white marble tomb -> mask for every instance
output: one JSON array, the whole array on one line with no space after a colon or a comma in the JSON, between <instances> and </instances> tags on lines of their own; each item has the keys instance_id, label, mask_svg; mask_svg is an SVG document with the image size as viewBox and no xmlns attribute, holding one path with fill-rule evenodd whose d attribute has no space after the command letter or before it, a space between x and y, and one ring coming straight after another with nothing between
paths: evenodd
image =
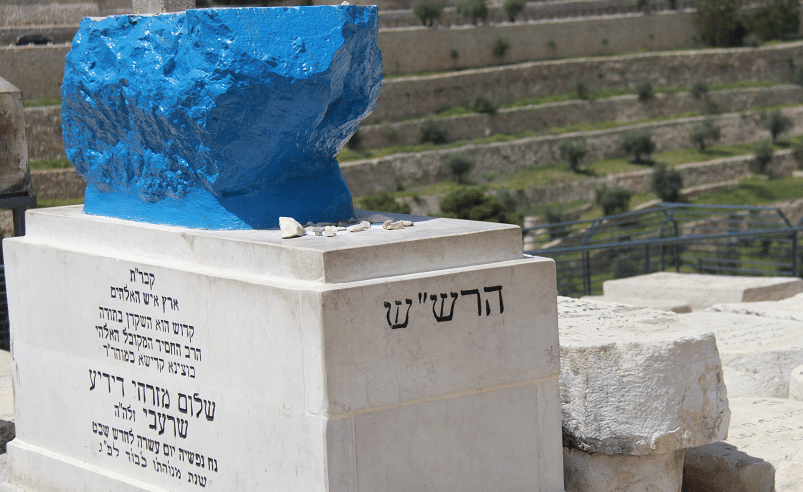
<instances>
[{"instance_id":1,"label":"white marble tomb","mask_svg":"<svg viewBox=\"0 0 803 492\"><path fill-rule=\"evenodd\" d=\"M202 231L82 215L80 206L28 211L28 235L4 242L11 323L17 438L9 444L8 490L57 491L281 491L563 491L555 269L552 260L522 256L520 230L515 226L418 217L413 227L395 231L377 230L281 240L279 231Z\"/></svg>"}]
</instances>

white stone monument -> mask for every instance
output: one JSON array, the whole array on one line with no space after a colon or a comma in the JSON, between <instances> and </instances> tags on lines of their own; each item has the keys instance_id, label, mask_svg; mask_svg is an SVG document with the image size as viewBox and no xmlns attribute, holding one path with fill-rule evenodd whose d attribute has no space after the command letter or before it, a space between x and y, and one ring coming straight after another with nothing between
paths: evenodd
<instances>
[{"instance_id":1,"label":"white stone monument","mask_svg":"<svg viewBox=\"0 0 803 492\"><path fill-rule=\"evenodd\" d=\"M206 231L83 215L79 206L29 211L27 236L4 241L11 325L17 438L9 444L8 482L3 490L50 491L253 491L563 491L555 269L552 260L522 256L520 231L516 226L416 217L414 227L388 231L377 225L360 233L338 232L336 237L310 235L282 241L279 230Z\"/></svg>"},{"instance_id":2,"label":"white stone monument","mask_svg":"<svg viewBox=\"0 0 803 492\"><path fill-rule=\"evenodd\" d=\"M677 321L677 315L673 313L593 301L559 298L558 306L561 344L561 395L564 451L565 485L567 492L623 491L634 492L677 492L681 485L684 454L688 448L722 440L726 437L730 413L716 341L712 333L703 333Z\"/></svg>"}]
</instances>

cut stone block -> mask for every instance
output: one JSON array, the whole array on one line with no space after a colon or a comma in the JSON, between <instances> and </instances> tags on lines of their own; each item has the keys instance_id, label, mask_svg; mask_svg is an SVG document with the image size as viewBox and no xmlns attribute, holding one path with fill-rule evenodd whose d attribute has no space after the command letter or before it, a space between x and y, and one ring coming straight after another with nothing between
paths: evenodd
<instances>
[{"instance_id":1,"label":"cut stone block","mask_svg":"<svg viewBox=\"0 0 803 492\"><path fill-rule=\"evenodd\" d=\"M559 358L554 262L522 255L519 229L515 226L415 217L415 227L394 231L375 229L329 238L312 235L282 241L279 231L199 231L81 214L80 206L29 211L27 236L4 241L13 347L17 437L9 446L9 483L29 491L59 490L66 479L86 492L188 490L199 486L218 491L493 490L561 491L563 486L559 392Z\"/></svg>"},{"instance_id":2,"label":"cut stone block","mask_svg":"<svg viewBox=\"0 0 803 492\"><path fill-rule=\"evenodd\" d=\"M770 301L716 304L708 308L707 311L716 312L732 313L757 316L769 318L796 321L803 322L803 294L796 295L779 301Z\"/></svg>"},{"instance_id":3,"label":"cut stone block","mask_svg":"<svg viewBox=\"0 0 803 492\"><path fill-rule=\"evenodd\" d=\"M794 400L803 401L803 365L801 365L792 370L790 379L789 390L788 398Z\"/></svg>"},{"instance_id":4,"label":"cut stone block","mask_svg":"<svg viewBox=\"0 0 803 492\"><path fill-rule=\"evenodd\" d=\"M789 393L789 380L792 370L803 363L803 322L747 315L718 312L697 312L678 315L681 321L701 332L709 331L715 333L724 372L724 377L729 395L741 397L756 396L786 398Z\"/></svg>"},{"instance_id":5,"label":"cut stone block","mask_svg":"<svg viewBox=\"0 0 803 492\"><path fill-rule=\"evenodd\" d=\"M759 301L784 299L803 292L803 279L790 277L746 277L675 273L671 272L658 272L650 274L620 279L605 281L603 285L604 296L619 298L677 299L688 302L694 310L701 310L718 303Z\"/></svg>"},{"instance_id":6,"label":"cut stone block","mask_svg":"<svg viewBox=\"0 0 803 492\"><path fill-rule=\"evenodd\" d=\"M703 488L695 488L693 483L684 484L684 492L729 492L733 491L764 492L799 492L803 490L803 403L784 399L762 398L730 398L732 416L728 439L724 442L689 450L686 459L686 474L697 477ZM772 468L774 468L774 490L770 480L772 476ZM723 481L717 485L717 476Z\"/></svg>"},{"instance_id":7,"label":"cut stone block","mask_svg":"<svg viewBox=\"0 0 803 492\"><path fill-rule=\"evenodd\" d=\"M645 456L624 455L620 454L588 453L575 449L564 448L564 475L566 492L598 492L605 491L628 492L678 492L681 486L685 449L663 454L653 454Z\"/></svg>"},{"instance_id":8,"label":"cut stone block","mask_svg":"<svg viewBox=\"0 0 803 492\"><path fill-rule=\"evenodd\" d=\"M657 310L679 313L687 313L692 311L691 306L688 302L679 300L669 299L626 298L620 298L612 296L583 296L582 299L600 302L605 302L628 305Z\"/></svg>"},{"instance_id":9,"label":"cut stone block","mask_svg":"<svg viewBox=\"0 0 803 492\"><path fill-rule=\"evenodd\" d=\"M715 339L711 333L700 333L677 321L674 313L590 301L559 298L558 305L561 346L561 392L564 445L593 453L622 454L642 456L672 453L681 449L723 440L727 433L729 413L724 381Z\"/></svg>"},{"instance_id":10,"label":"cut stone block","mask_svg":"<svg viewBox=\"0 0 803 492\"><path fill-rule=\"evenodd\" d=\"M292 217L300 222L335 222L353 217L353 201L335 156L374 107L383 81L381 57L377 42L379 24L376 6L338 6L199 9L167 14L83 19L67 57L61 94L64 144L67 156L87 183L84 209L86 213L154 223L211 229L254 229L278 227L279 216Z\"/></svg>"},{"instance_id":11,"label":"cut stone block","mask_svg":"<svg viewBox=\"0 0 803 492\"><path fill-rule=\"evenodd\" d=\"M5 195L28 194L31 188L31 181L29 168L27 144L25 131L23 101L21 91L0 76L0 196Z\"/></svg>"},{"instance_id":12,"label":"cut stone block","mask_svg":"<svg viewBox=\"0 0 803 492\"><path fill-rule=\"evenodd\" d=\"M176 12L196 8L195 0L133 0L132 6L134 14L158 14L168 12Z\"/></svg>"},{"instance_id":13,"label":"cut stone block","mask_svg":"<svg viewBox=\"0 0 803 492\"><path fill-rule=\"evenodd\" d=\"M683 469L683 481L682 492L776 492L775 485L775 469L771 464L758 457L751 456L724 442L720 442L689 449L686 453Z\"/></svg>"}]
</instances>

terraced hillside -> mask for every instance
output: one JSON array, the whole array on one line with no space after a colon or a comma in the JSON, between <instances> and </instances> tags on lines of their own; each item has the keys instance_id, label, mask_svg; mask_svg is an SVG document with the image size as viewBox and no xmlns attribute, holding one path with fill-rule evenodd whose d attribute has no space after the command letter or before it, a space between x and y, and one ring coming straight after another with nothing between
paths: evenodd
<instances>
[{"instance_id":1,"label":"terraced hillside","mask_svg":"<svg viewBox=\"0 0 803 492\"><path fill-rule=\"evenodd\" d=\"M492 8L487 21L475 27L449 7L435 28L418 27L408 5L400 10L381 9L380 43L384 52L386 77L377 107L338 159L358 205L377 192L390 193L417 213L440 213L440 200L450 191L467 188L502 197L510 209L526 213L541 212L547 205L561 203L567 206L592 200L599 185L625 186L649 199L650 166L629 163L620 145L623 131L649 131L655 144L655 158L680 168L686 186L732 186L750 173L754 143L770 138L763 117L779 108L795 125L783 134L770 169L777 175L789 175L799 167L791 147L803 131L803 88L790 84L803 62L803 42L772 43L756 48L704 49L696 40L693 9L670 10L664 3L653 2L645 13L629 0L552 0L529 3L515 23L504 18L498 6ZM32 161L61 157L58 107L28 107L26 114ZM689 134L708 121L720 129L720 138L704 151L694 151ZM562 141L585 142L587 150L580 169L571 170L559 151ZM61 171L58 179L34 177L42 183L57 183L59 199L82 189L74 176ZM510 43L506 52L496 57L489 43L504 38ZM453 163L459 155L471 168L456 173ZM638 87L648 83L655 93L653 97L640 97Z\"/></svg>"}]
</instances>

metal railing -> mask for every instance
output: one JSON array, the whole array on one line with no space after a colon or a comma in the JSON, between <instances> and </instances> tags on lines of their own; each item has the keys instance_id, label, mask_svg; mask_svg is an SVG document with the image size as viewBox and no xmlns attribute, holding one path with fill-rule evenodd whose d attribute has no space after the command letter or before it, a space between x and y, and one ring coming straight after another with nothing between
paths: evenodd
<instances>
[{"instance_id":1,"label":"metal railing","mask_svg":"<svg viewBox=\"0 0 803 492\"><path fill-rule=\"evenodd\" d=\"M592 219L549 224L523 229L525 253L552 258L556 261L559 294L573 297L602 293L602 283L606 280L662 271L688 272L733 275L770 276L799 276L798 236L803 230L800 222L794 226L777 207L701 205L665 203L650 209Z\"/></svg>"}]
</instances>

